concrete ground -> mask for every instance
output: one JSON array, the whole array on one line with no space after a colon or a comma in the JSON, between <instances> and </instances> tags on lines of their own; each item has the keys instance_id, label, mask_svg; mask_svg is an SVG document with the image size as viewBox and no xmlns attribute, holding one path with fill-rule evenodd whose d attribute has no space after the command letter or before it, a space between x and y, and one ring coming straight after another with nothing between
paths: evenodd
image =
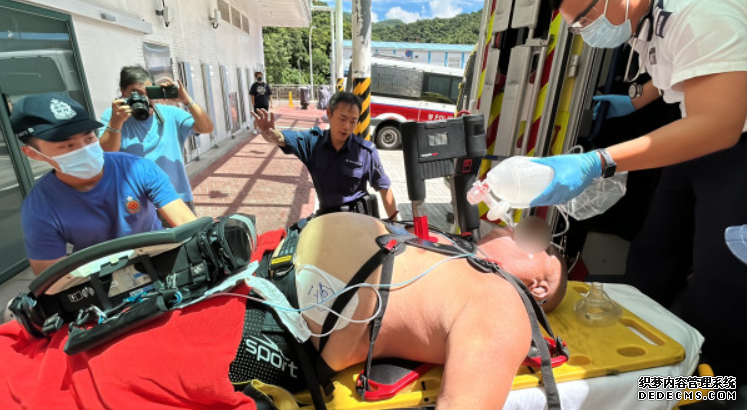
<instances>
[{"instance_id":1,"label":"concrete ground","mask_svg":"<svg viewBox=\"0 0 747 410\"><path fill-rule=\"evenodd\" d=\"M283 154L279 148L266 142L261 136L246 130L231 138L220 142L217 146L186 166L193 187L194 201L198 215L216 217L238 212L253 214L257 217L258 233L289 226L301 218L310 215L318 205L310 176L304 165L295 156ZM391 180L401 219L412 219L412 214L407 192L402 151L379 151L384 167ZM311 109L303 110L296 108L281 107L276 109L276 127L281 130L290 129L308 129L314 126L326 129L328 125L324 111ZM450 190L441 178L426 182L427 201L426 208L430 223L444 229L451 228L446 221L446 213L450 208ZM27 290L34 277L33 273L28 269L0 285L0 316L8 302L19 293Z\"/></svg>"}]
</instances>

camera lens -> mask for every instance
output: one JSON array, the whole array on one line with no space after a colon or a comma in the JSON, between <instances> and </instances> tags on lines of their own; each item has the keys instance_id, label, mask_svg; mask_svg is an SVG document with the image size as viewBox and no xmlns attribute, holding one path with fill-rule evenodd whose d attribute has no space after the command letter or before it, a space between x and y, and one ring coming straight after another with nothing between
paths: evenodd
<instances>
[{"instance_id":1,"label":"camera lens","mask_svg":"<svg viewBox=\"0 0 747 410\"><path fill-rule=\"evenodd\" d=\"M149 118L150 115L148 99L138 93L133 91L131 95L127 101L127 105L131 106L132 115L136 120L143 121Z\"/></svg>"}]
</instances>

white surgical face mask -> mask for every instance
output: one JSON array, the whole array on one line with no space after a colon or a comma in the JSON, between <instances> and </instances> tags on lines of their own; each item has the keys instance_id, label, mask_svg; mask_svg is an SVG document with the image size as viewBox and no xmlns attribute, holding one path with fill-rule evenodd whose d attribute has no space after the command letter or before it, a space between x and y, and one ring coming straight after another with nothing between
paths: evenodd
<instances>
[{"instance_id":1,"label":"white surgical face mask","mask_svg":"<svg viewBox=\"0 0 747 410\"><path fill-rule=\"evenodd\" d=\"M599 48L615 48L623 44L631 38L632 34L631 24L628 19L629 5L629 0L626 1L626 9L625 22L620 25L614 25L606 18L606 14L609 0L605 2L604 13L598 18L580 31L583 39L589 46Z\"/></svg>"},{"instance_id":2,"label":"white surgical face mask","mask_svg":"<svg viewBox=\"0 0 747 410\"><path fill-rule=\"evenodd\" d=\"M68 153L53 157L49 157L36 150L39 154L56 162L60 167L59 171L77 178L84 179L89 179L95 177L103 169L104 161L104 153L98 141L95 142Z\"/></svg>"}]
</instances>

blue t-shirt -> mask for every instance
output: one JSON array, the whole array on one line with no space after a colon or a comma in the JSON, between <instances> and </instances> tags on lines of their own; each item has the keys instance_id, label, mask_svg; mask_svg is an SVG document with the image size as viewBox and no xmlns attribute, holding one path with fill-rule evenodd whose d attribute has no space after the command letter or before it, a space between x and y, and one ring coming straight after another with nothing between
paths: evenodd
<instances>
[{"instance_id":1,"label":"blue t-shirt","mask_svg":"<svg viewBox=\"0 0 747 410\"><path fill-rule=\"evenodd\" d=\"M156 108L161 114L164 120L161 124L157 119L155 113L143 122L131 117L123 125L120 152L125 152L152 160L166 172L180 197L186 202L192 201L193 197L191 188L184 164L183 149L184 144L190 135L194 134L193 126L194 120L191 114L179 108L172 106L156 104ZM111 118L111 107L105 111L101 117L103 123L108 124ZM107 130L103 126L100 130L100 135Z\"/></svg>"},{"instance_id":2,"label":"blue t-shirt","mask_svg":"<svg viewBox=\"0 0 747 410\"><path fill-rule=\"evenodd\" d=\"M366 182L370 183L373 188L377 190L389 188L391 184L390 180L385 173L374 144L356 135L351 135L339 151L335 150L330 140L329 131L323 131L316 127L308 131L282 131L286 146L281 148L284 153L296 155L307 167L312 178L315 189L319 198L321 207L326 208L336 207L365 196L367 192Z\"/></svg>"},{"instance_id":3,"label":"blue t-shirt","mask_svg":"<svg viewBox=\"0 0 747 410\"><path fill-rule=\"evenodd\" d=\"M151 161L122 153L105 153L104 173L101 179L94 188L86 192L79 192L58 179L53 170L39 179L29 195L24 200L21 210L22 225L29 259L40 260L56 259L66 255L66 244L70 243L76 251L105 241L133 234L163 229L155 210L179 198L165 173Z\"/></svg>"}]
</instances>

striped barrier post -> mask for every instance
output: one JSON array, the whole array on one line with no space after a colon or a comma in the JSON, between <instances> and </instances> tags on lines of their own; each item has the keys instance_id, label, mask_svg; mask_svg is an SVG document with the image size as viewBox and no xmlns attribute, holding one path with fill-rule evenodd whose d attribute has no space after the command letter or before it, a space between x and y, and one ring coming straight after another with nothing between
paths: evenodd
<instances>
[{"instance_id":1,"label":"striped barrier post","mask_svg":"<svg viewBox=\"0 0 747 410\"><path fill-rule=\"evenodd\" d=\"M369 128L370 122L370 104L371 98L370 94L371 80L371 0L353 0L352 28L353 46L353 53L352 66L349 75L353 78L352 85L354 94L360 97L362 104L359 121L354 132L367 140L371 139Z\"/></svg>"},{"instance_id":2,"label":"striped barrier post","mask_svg":"<svg viewBox=\"0 0 747 410\"><path fill-rule=\"evenodd\" d=\"M362 106L358 124L356 125L355 133L359 135L366 140L370 140L371 138L369 127L370 125L370 108L371 96L370 94L371 78L355 78L353 82L354 86L353 91L355 95L359 96L362 102Z\"/></svg>"}]
</instances>

